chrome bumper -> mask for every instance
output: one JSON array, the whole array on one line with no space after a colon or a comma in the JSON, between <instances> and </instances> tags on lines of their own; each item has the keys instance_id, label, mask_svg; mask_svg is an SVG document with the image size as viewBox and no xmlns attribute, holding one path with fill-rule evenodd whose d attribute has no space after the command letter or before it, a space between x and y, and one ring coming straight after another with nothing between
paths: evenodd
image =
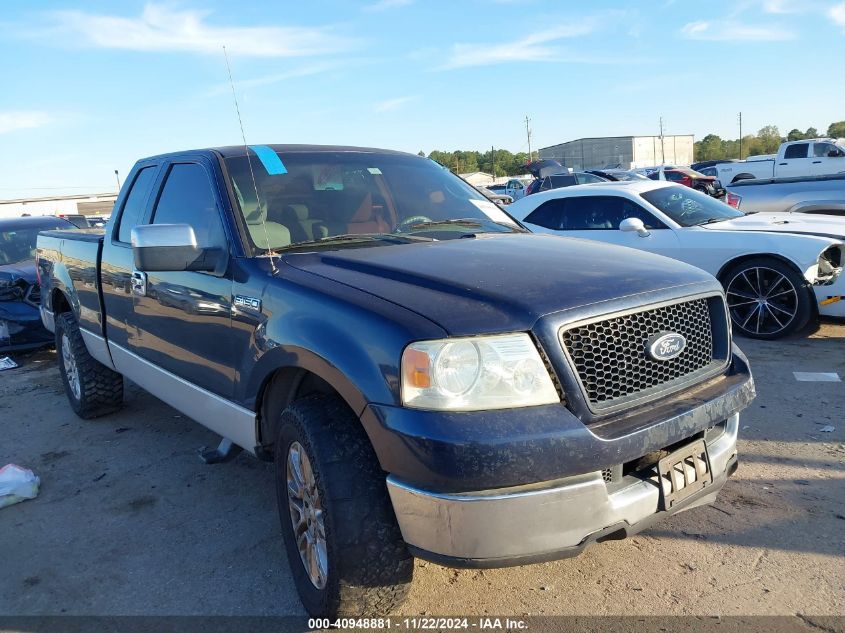
<instances>
[{"instance_id":1,"label":"chrome bumper","mask_svg":"<svg viewBox=\"0 0 845 633\"><path fill-rule=\"evenodd\" d=\"M660 493L656 484L649 480L640 480L610 493L599 471L551 482L501 490L454 494L441 494L420 490L388 477L387 484L394 510L404 539L415 555L451 566L494 567L561 558L577 554L590 542L604 538L618 538L648 526L661 516L713 502L735 464L739 414L734 414L728 420L723 433L707 444L713 479L712 484L669 512L660 511Z\"/></svg>"}]
</instances>

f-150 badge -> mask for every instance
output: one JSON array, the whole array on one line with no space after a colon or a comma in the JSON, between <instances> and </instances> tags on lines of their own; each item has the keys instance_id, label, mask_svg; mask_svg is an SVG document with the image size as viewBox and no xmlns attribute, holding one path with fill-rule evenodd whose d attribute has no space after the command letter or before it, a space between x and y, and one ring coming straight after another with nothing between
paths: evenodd
<instances>
[{"instance_id":1,"label":"f-150 badge","mask_svg":"<svg viewBox=\"0 0 845 633\"><path fill-rule=\"evenodd\" d=\"M240 295L236 295L233 300L234 306L241 308L248 308L255 311L261 311L261 300L256 298L245 296Z\"/></svg>"}]
</instances>

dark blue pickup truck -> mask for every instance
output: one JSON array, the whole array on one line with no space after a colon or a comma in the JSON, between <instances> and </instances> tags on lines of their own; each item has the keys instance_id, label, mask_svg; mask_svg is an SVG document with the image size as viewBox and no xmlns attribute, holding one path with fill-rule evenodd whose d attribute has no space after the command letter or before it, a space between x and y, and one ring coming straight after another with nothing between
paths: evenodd
<instances>
[{"instance_id":1,"label":"dark blue pickup truck","mask_svg":"<svg viewBox=\"0 0 845 633\"><path fill-rule=\"evenodd\" d=\"M414 556L457 567L498 567L573 556L591 542L623 538L670 514L711 502L735 467L739 413L755 395L747 360L732 343L723 292L716 279L696 268L643 252L580 240L530 234L502 210L444 168L420 156L363 148L274 145L188 151L143 159L131 170L105 231L44 232L37 241L43 322L55 334L62 379L73 410L85 419L115 411L122 405L123 375L223 437L220 450L208 459L224 459L233 445L274 463L281 526L294 578L304 605L314 615L385 614L402 601L411 582Z\"/></svg>"}]
</instances>

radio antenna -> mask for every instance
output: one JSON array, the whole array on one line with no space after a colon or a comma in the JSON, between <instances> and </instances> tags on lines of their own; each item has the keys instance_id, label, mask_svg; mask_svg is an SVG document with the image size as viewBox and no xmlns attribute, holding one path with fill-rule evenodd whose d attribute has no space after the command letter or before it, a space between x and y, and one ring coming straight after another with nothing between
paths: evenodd
<instances>
[{"instance_id":1,"label":"radio antenna","mask_svg":"<svg viewBox=\"0 0 845 633\"><path fill-rule=\"evenodd\" d=\"M241 133L245 152L247 158L250 174L259 211L261 214L261 201L253 168L240 112L230 65L227 51L225 45L222 46L223 50L234 103ZM276 266L273 257L277 255L271 247L265 219L262 215L261 223L265 238L267 247L267 252L273 273L277 272Z\"/></svg>"}]
</instances>

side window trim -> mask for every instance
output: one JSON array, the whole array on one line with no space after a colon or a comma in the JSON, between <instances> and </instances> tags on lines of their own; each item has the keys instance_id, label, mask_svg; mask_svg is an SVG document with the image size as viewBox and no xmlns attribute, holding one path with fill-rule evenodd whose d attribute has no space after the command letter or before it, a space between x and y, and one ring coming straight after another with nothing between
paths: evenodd
<instances>
[{"instance_id":1,"label":"side window trim","mask_svg":"<svg viewBox=\"0 0 845 633\"><path fill-rule=\"evenodd\" d=\"M155 173L153 183L148 191L143 203L144 213L138 218L140 219L146 216L149 211L150 197L155 188L160 175L161 167L160 163L147 164L139 165L137 171L132 175L131 184L124 183L126 194L122 199L120 208L116 211L115 220L112 225L112 230L110 238L112 245L127 248L131 248L130 242L124 242L119 239L120 228L127 202L140 174L147 169L155 169Z\"/></svg>"}]
</instances>

